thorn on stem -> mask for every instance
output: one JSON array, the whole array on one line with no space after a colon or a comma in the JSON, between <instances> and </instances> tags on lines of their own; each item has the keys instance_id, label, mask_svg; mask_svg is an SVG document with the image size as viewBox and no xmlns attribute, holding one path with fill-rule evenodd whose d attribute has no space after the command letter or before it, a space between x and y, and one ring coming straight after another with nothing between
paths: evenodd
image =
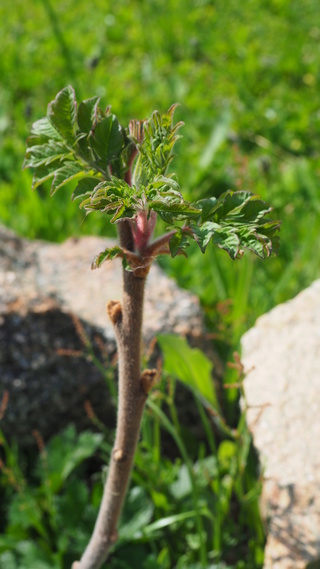
<instances>
[{"instance_id":1,"label":"thorn on stem","mask_svg":"<svg viewBox=\"0 0 320 569\"><path fill-rule=\"evenodd\" d=\"M140 379L141 381L143 392L147 395L155 384L158 376L158 372L157 369L147 369L143 371Z\"/></svg>"},{"instance_id":2,"label":"thorn on stem","mask_svg":"<svg viewBox=\"0 0 320 569\"><path fill-rule=\"evenodd\" d=\"M107 304L107 313L111 321L114 325L122 318L122 309L120 301L109 301Z\"/></svg>"}]
</instances>

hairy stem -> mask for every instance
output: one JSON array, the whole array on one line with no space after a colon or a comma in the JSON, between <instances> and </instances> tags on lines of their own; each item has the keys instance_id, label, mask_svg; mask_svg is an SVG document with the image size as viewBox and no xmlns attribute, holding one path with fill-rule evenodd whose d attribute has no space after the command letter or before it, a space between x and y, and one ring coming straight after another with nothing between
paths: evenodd
<instances>
[{"instance_id":1,"label":"hairy stem","mask_svg":"<svg viewBox=\"0 0 320 569\"><path fill-rule=\"evenodd\" d=\"M119 392L117 426L115 439L108 476L99 512L91 539L80 561L73 564L73 569L99 569L107 558L111 546L117 539L117 527L127 489L140 430L140 425L147 394L144 382L141 381L141 336L145 279L137 277L133 272L123 271L123 304L113 301L109 303L107 309L114 326L117 340L119 361ZM133 244L131 229L128 223L124 221L119 224L119 232L121 245L132 250Z\"/></svg>"},{"instance_id":2,"label":"hairy stem","mask_svg":"<svg viewBox=\"0 0 320 569\"><path fill-rule=\"evenodd\" d=\"M169 249L169 242L172 237L176 234L177 230L170 230L172 231L166 233L162 235L151 243L146 250L146 254L150 257L155 257L161 252L162 255L165 252L170 252Z\"/></svg>"}]
</instances>

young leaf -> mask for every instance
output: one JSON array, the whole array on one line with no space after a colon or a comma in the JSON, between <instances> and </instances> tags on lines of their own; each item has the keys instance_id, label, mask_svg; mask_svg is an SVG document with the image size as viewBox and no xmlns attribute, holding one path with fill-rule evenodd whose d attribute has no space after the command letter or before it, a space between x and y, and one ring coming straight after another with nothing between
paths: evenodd
<instances>
[{"instance_id":1,"label":"young leaf","mask_svg":"<svg viewBox=\"0 0 320 569\"><path fill-rule=\"evenodd\" d=\"M229 256L234 260L240 255L240 244L244 247L246 247L244 243L241 243L238 235L232 227L221 227L213 233L212 242L228 252Z\"/></svg>"},{"instance_id":2,"label":"young leaf","mask_svg":"<svg viewBox=\"0 0 320 569\"><path fill-rule=\"evenodd\" d=\"M262 258L270 256L271 252L276 252L278 248L278 238L276 234L281 224L277 221L273 222L267 219L263 219L272 209L257 196L245 191L234 192L229 191L219 197L217 201L205 200L195 203L201 210L200 222L190 225L191 234L198 244L203 254L210 240L219 247L226 250L233 260L242 254L242 249L248 249Z\"/></svg>"},{"instance_id":3,"label":"young leaf","mask_svg":"<svg viewBox=\"0 0 320 569\"><path fill-rule=\"evenodd\" d=\"M45 182L54 176L57 168L56 169L56 164L50 164L45 166L41 166L35 169L32 182L32 189L35 189L43 183Z\"/></svg>"},{"instance_id":4,"label":"young leaf","mask_svg":"<svg viewBox=\"0 0 320 569\"><path fill-rule=\"evenodd\" d=\"M171 255L173 258L180 253L182 253L186 255L184 251L189 245L188 239L181 229L179 229L173 236L170 240L169 243L169 247Z\"/></svg>"},{"instance_id":5,"label":"young leaf","mask_svg":"<svg viewBox=\"0 0 320 569\"><path fill-rule=\"evenodd\" d=\"M37 136L43 139L44 141L55 140L60 142L63 141L63 137L59 133L54 127L49 120L48 117L44 117L33 123L31 131L31 136Z\"/></svg>"},{"instance_id":6,"label":"young leaf","mask_svg":"<svg viewBox=\"0 0 320 569\"><path fill-rule=\"evenodd\" d=\"M61 90L56 97L55 100L50 103L48 107L48 111L47 115L50 121L53 126L68 144L73 145L75 138L75 133L76 113L77 107L73 87L69 86Z\"/></svg>"},{"instance_id":7,"label":"young leaf","mask_svg":"<svg viewBox=\"0 0 320 569\"><path fill-rule=\"evenodd\" d=\"M94 151L100 159L102 167L105 168L109 165L112 159L118 156L124 146L124 138L122 129L115 115L111 114L96 124L91 133L90 140L91 145Z\"/></svg>"},{"instance_id":8,"label":"young leaf","mask_svg":"<svg viewBox=\"0 0 320 569\"><path fill-rule=\"evenodd\" d=\"M83 196L91 194L101 181L102 180L96 177L86 177L81 179L80 179L71 197L72 201L78 198L83 198Z\"/></svg>"},{"instance_id":9,"label":"young leaf","mask_svg":"<svg viewBox=\"0 0 320 569\"><path fill-rule=\"evenodd\" d=\"M113 246L115 247L105 249L105 250L96 256L95 257L92 263L91 268L94 269L99 268L104 262L108 260L112 260L115 258L120 257L124 257L124 253L122 248L118 246Z\"/></svg>"},{"instance_id":10,"label":"young leaf","mask_svg":"<svg viewBox=\"0 0 320 569\"><path fill-rule=\"evenodd\" d=\"M201 249L202 253L205 253L206 248L215 231L220 228L219 224L212 222L206 222L199 226L192 226L192 231L195 237L195 239Z\"/></svg>"},{"instance_id":11,"label":"young leaf","mask_svg":"<svg viewBox=\"0 0 320 569\"><path fill-rule=\"evenodd\" d=\"M174 201L170 201L170 199L163 199L161 200L155 200L148 203L149 208L157 212L162 219L168 223L172 223L176 220L191 219L199 216L199 210L192 205L187 202L182 201L174 199Z\"/></svg>"},{"instance_id":12,"label":"young leaf","mask_svg":"<svg viewBox=\"0 0 320 569\"><path fill-rule=\"evenodd\" d=\"M26 156L25 160L23 164L23 168L31 167L36 168L40 166L45 166L57 160L63 160L71 156L70 150L67 149L64 145L54 141L49 141L51 142L45 144L32 146L27 149Z\"/></svg>"},{"instance_id":13,"label":"young leaf","mask_svg":"<svg viewBox=\"0 0 320 569\"><path fill-rule=\"evenodd\" d=\"M53 180L51 188L51 196L61 187L67 183L77 178L88 176L92 176L93 172L91 171L84 171L82 165L76 162L66 162L62 167L55 171Z\"/></svg>"},{"instance_id":14,"label":"young leaf","mask_svg":"<svg viewBox=\"0 0 320 569\"><path fill-rule=\"evenodd\" d=\"M80 103L78 111L77 120L79 128L81 132L89 134L93 127L94 123L96 119L96 112L97 106L99 102L99 97L94 97L84 101Z\"/></svg>"}]
</instances>

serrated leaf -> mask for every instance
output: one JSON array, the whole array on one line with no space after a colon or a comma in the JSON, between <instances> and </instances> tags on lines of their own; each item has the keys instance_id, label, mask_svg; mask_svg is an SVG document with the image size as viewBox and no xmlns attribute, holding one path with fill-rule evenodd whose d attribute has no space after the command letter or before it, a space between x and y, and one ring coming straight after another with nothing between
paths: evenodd
<instances>
[{"instance_id":1,"label":"serrated leaf","mask_svg":"<svg viewBox=\"0 0 320 569\"><path fill-rule=\"evenodd\" d=\"M217 223L213 222L204 222L201 226L197 226L191 225L190 228L191 229L196 241L201 249L202 253L205 253L206 248L211 239L213 235L215 230L219 229L221 227Z\"/></svg>"},{"instance_id":2,"label":"serrated leaf","mask_svg":"<svg viewBox=\"0 0 320 569\"><path fill-rule=\"evenodd\" d=\"M77 178L88 176L92 175L92 171L87 172L83 170L83 166L76 162L66 162L63 166L54 172L54 176L51 188L51 196L61 187L67 183Z\"/></svg>"},{"instance_id":3,"label":"serrated leaf","mask_svg":"<svg viewBox=\"0 0 320 569\"><path fill-rule=\"evenodd\" d=\"M171 255L173 258L177 255L185 250L189 245L188 239L186 235L180 230L177 230L177 231L174 236L170 239L169 243L169 247Z\"/></svg>"},{"instance_id":4,"label":"serrated leaf","mask_svg":"<svg viewBox=\"0 0 320 569\"><path fill-rule=\"evenodd\" d=\"M73 145L75 138L75 133L76 115L77 107L73 87L69 86L61 90L53 101L49 104L47 115L52 125L69 144Z\"/></svg>"},{"instance_id":5,"label":"serrated leaf","mask_svg":"<svg viewBox=\"0 0 320 569\"><path fill-rule=\"evenodd\" d=\"M53 177L55 173L56 169L56 165L48 164L50 165L45 166L41 166L35 169L32 182L32 187L33 191L35 189L45 182Z\"/></svg>"},{"instance_id":6,"label":"serrated leaf","mask_svg":"<svg viewBox=\"0 0 320 569\"><path fill-rule=\"evenodd\" d=\"M96 109L99 102L99 97L94 97L84 101L80 103L78 111L77 118L78 125L81 131L85 133L89 133L93 127L96 116Z\"/></svg>"},{"instance_id":7,"label":"serrated leaf","mask_svg":"<svg viewBox=\"0 0 320 569\"><path fill-rule=\"evenodd\" d=\"M99 178L89 177L85 177L87 178L80 179L71 197L72 201L81 197L81 199L84 195L91 194L96 187L98 186L101 181Z\"/></svg>"},{"instance_id":8,"label":"serrated leaf","mask_svg":"<svg viewBox=\"0 0 320 569\"><path fill-rule=\"evenodd\" d=\"M96 125L92 131L89 140L94 151L100 159L104 168L111 162L113 158L117 157L120 153L124 145L124 139L121 126L114 114L110 114L98 123Z\"/></svg>"},{"instance_id":9,"label":"serrated leaf","mask_svg":"<svg viewBox=\"0 0 320 569\"><path fill-rule=\"evenodd\" d=\"M71 156L71 152L58 142L50 141L49 143L30 147L27 149L26 156L25 160L23 164L23 168L31 167L36 168L40 166L45 166L55 161L65 159Z\"/></svg>"},{"instance_id":10,"label":"serrated leaf","mask_svg":"<svg viewBox=\"0 0 320 569\"><path fill-rule=\"evenodd\" d=\"M206 221L216 212L219 207L221 207L221 203L218 201L216 197L211 197L209 198L203 199L198 201L194 204L200 211L201 209L201 222L205 222Z\"/></svg>"},{"instance_id":11,"label":"serrated leaf","mask_svg":"<svg viewBox=\"0 0 320 569\"><path fill-rule=\"evenodd\" d=\"M47 117L43 117L32 124L31 135L35 135L43 139L47 140L51 140L62 141L63 139L59 132L56 130Z\"/></svg>"},{"instance_id":12,"label":"serrated leaf","mask_svg":"<svg viewBox=\"0 0 320 569\"><path fill-rule=\"evenodd\" d=\"M218 201L221 203L221 207L219 210L219 218L224 218L234 210L238 208L242 208L246 202L246 201L251 199L253 195L251 192L243 191L231 191L229 190L220 196Z\"/></svg>"},{"instance_id":13,"label":"serrated leaf","mask_svg":"<svg viewBox=\"0 0 320 569\"><path fill-rule=\"evenodd\" d=\"M199 210L187 202L177 202L175 201L171 202L168 200L162 199L164 200L155 200L148 203L150 209L155 211L161 215L161 213L169 213L174 216L176 216L180 219L199 216Z\"/></svg>"},{"instance_id":14,"label":"serrated leaf","mask_svg":"<svg viewBox=\"0 0 320 569\"><path fill-rule=\"evenodd\" d=\"M180 191L180 186L178 182L173 177L165 176L157 176L152 182L152 187L155 188L160 188L158 189L166 188L177 191L177 194L181 195Z\"/></svg>"},{"instance_id":15,"label":"serrated leaf","mask_svg":"<svg viewBox=\"0 0 320 569\"><path fill-rule=\"evenodd\" d=\"M111 248L106 248L106 249L96 256L95 256L91 266L91 269L95 269L100 267L105 261L112 260L118 257L124 257L123 249L119 246L115 246Z\"/></svg>"},{"instance_id":16,"label":"serrated leaf","mask_svg":"<svg viewBox=\"0 0 320 569\"><path fill-rule=\"evenodd\" d=\"M262 218L271 211L270 206L264 202L257 196L245 191L234 192L228 191L213 202L202 200L195 204L202 209L201 220L210 218L212 221L206 221L197 225L191 225L192 233L203 253L210 240L221 248L226 250L232 259L238 258L243 249L248 249L262 258L269 257L272 251L277 252L278 240L275 234L279 227L279 222L275 222Z\"/></svg>"},{"instance_id":17,"label":"serrated leaf","mask_svg":"<svg viewBox=\"0 0 320 569\"><path fill-rule=\"evenodd\" d=\"M220 228L214 232L212 238L212 242L228 252L229 256L234 260L238 257L240 250L240 240L237 234L229 228Z\"/></svg>"},{"instance_id":18,"label":"serrated leaf","mask_svg":"<svg viewBox=\"0 0 320 569\"><path fill-rule=\"evenodd\" d=\"M270 254L272 249L272 245L271 241L264 236L260 235L257 233L252 233L247 231L239 232L241 247L250 250L258 256L263 259L271 255Z\"/></svg>"},{"instance_id":19,"label":"serrated leaf","mask_svg":"<svg viewBox=\"0 0 320 569\"><path fill-rule=\"evenodd\" d=\"M146 186L155 176L161 175L165 175L172 158L172 150L175 143L178 138L176 134L177 130L183 123L179 123L173 127L172 122L173 113L176 105L173 105L166 114L162 115L157 111L154 112L150 120L144 122L144 132L145 136L143 142L138 145L139 154L133 174L134 183L139 187L142 185Z\"/></svg>"}]
</instances>

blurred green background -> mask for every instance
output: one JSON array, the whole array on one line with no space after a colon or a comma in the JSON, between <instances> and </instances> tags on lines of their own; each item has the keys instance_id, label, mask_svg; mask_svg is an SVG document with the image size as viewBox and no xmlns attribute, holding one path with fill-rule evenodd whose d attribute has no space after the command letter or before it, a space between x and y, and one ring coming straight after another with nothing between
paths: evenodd
<instances>
[{"instance_id":1,"label":"blurred green background","mask_svg":"<svg viewBox=\"0 0 320 569\"><path fill-rule=\"evenodd\" d=\"M112 230L103 217L93 216L84 221L77 203L70 203L71 192L64 188L51 200L46 186L35 192L31 192L31 172L21 170L25 148L25 140L33 121L45 115L47 105L66 84L75 86L78 101L99 94L103 103L111 105L123 125L131 118L146 118L156 108L163 112L174 102L181 103L175 118L184 121L183 138L176 146L177 156L172 167L178 174L187 197L194 199L210 195L218 195L227 189L247 189L259 194L275 207L274 217L282 220L280 255L264 262L248 254L240 261L232 262L225 252L211 248L205 256L192 249L189 264L184 259L166 260L162 264L182 285L195 291L200 297L208 317L208 322L223 340L227 336L236 344L241 334L261 314L276 304L291 297L320 275L320 194L319 190L320 110L319 86L320 72L320 19L317 0L249 0L242 4L235 0L132 0L96 0L90 3L79 0L11 0L10 8L0 5L1 36L0 87L0 220L24 236L60 241L74 234L112 234Z\"/></svg>"}]
</instances>

